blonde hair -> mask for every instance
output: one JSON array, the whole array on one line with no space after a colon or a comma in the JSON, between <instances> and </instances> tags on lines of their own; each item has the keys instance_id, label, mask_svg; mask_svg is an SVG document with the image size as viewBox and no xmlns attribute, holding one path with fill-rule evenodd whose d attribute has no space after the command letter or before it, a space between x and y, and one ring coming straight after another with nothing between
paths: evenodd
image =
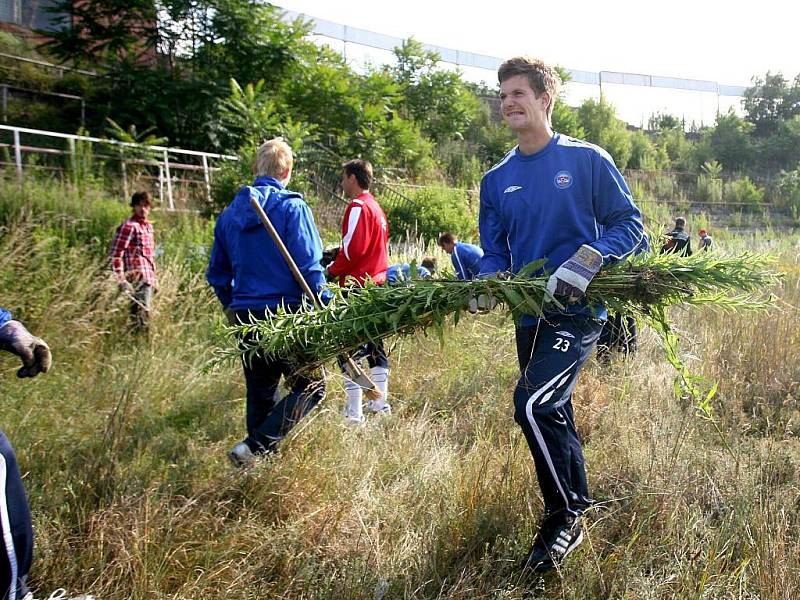
<instances>
[{"instance_id":1,"label":"blonde hair","mask_svg":"<svg viewBox=\"0 0 800 600\"><path fill-rule=\"evenodd\" d=\"M283 177L287 171L292 169L293 165L293 157L291 148L282 138L278 137L265 142L256 150L255 169L255 176L267 176L279 179Z\"/></svg>"},{"instance_id":2,"label":"blonde hair","mask_svg":"<svg viewBox=\"0 0 800 600\"><path fill-rule=\"evenodd\" d=\"M504 61L498 69L498 80L501 85L506 80L517 75L525 75L537 98L544 92L548 93L551 99L547 110L548 119L552 116L554 105L559 93L562 82L560 76L557 71L540 60L526 56L520 56Z\"/></svg>"}]
</instances>

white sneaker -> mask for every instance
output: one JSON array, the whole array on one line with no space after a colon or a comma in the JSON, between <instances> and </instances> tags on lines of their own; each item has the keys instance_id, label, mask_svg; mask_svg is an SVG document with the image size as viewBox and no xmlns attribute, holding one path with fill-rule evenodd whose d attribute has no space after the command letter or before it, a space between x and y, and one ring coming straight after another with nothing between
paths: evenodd
<instances>
[{"instance_id":1,"label":"white sneaker","mask_svg":"<svg viewBox=\"0 0 800 600\"><path fill-rule=\"evenodd\" d=\"M254 454L244 442L240 442L234 446L232 450L228 454L229 459L236 468L244 468L250 466L256 458Z\"/></svg>"},{"instance_id":2,"label":"white sneaker","mask_svg":"<svg viewBox=\"0 0 800 600\"><path fill-rule=\"evenodd\" d=\"M371 400L367 402L366 410L374 414L383 414L387 415L391 414L391 405L384 400L380 399L381 400Z\"/></svg>"},{"instance_id":3,"label":"white sneaker","mask_svg":"<svg viewBox=\"0 0 800 600\"><path fill-rule=\"evenodd\" d=\"M94 600L94 596L92 595L67 596L67 591L63 588L58 588L51 593L45 600ZM34 596L32 592L28 592L21 600L37 600Z\"/></svg>"},{"instance_id":4,"label":"white sneaker","mask_svg":"<svg viewBox=\"0 0 800 600\"><path fill-rule=\"evenodd\" d=\"M366 420L364 415L359 416L355 416L347 414L345 414L345 422L347 425L356 426L364 425Z\"/></svg>"}]
</instances>

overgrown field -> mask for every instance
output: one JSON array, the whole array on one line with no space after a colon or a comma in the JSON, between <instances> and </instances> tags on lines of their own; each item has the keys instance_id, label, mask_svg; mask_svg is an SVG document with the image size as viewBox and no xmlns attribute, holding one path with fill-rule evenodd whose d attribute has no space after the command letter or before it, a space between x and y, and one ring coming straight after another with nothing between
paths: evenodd
<instances>
[{"instance_id":1,"label":"overgrown field","mask_svg":"<svg viewBox=\"0 0 800 600\"><path fill-rule=\"evenodd\" d=\"M1 425L16 448L30 498L37 536L32 586L42 597L58 586L94 593L98 599L259 598L543 598L586 599L747 598L791 600L800 597L800 272L799 238L714 236L720 247L776 252L787 274L775 312L758 315L717 314L706 310L672 311L685 359L694 372L720 384L712 410L725 439L672 389L674 376L651 331L642 332L640 352L627 361L587 365L574 396L576 415L584 438L591 490L600 503L589 512L587 541L567 559L564 570L541 579L520 579L514 567L529 547L542 509L531 458L513 417L511 394L517 375L511 323L496 314L469 318L445 332L444 346L434 337L409 338L393 347L390 389L394 415L352 429L339 416L345 399L337 369L329 369L328 397L320 408L294 430L279 456L244 473L233 471L224 454L244 433L244 382L237 365L207 370L214 330L223 319L204 278L202 246L211 228L195 218L154 214L163 248L153 336L148 342L125 333L127 307L104 269L104 250L126 207L34 186L21 193L5 186L0 205L0 302L52 345L54 370L31 381L16 380L14 357L0 355ZM409 245L401 258L421 256L427 248Z\"/></svg>"}]
</instances>

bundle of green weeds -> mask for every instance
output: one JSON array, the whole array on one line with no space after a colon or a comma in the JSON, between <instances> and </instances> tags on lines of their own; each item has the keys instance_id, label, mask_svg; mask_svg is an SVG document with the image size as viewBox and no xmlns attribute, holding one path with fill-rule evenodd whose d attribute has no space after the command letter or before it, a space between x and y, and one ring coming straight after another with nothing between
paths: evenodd
<instances>
[{"instance_id":1,"label":"bundle of green weeds","mask_svg":"<svg viewBox=\"0 0 800 600\"><path fill-rule=\"evenodd\" d=\"M314 308L310 303L295 313L279 309L267 319L244 324L230 329L237 340L250 340L222 352L223 358L256 352L286 358L299 365L317 366L364 343L399 335L407 335L432 329L440 334L450 318L455 325L466 311L469 299L481 295L492 296L514 319L522 315L547 316L564 309L564 298L552 298L546 289L547 275L541 275L543 260L527 266L514 276L467 281L451 279L412 279L395 286L368 285L354 289L331 288L335 297L323 308ZM699 253L690 257L644 254L602 269L592 281L587 291L587 302L604 304L609 309L660 324L659 330L667 331L666 308L676 304L707 305L723 309L760 310L770 306L773 298L767 292L780 278L771 257L752 254L726 256L713 253Z\"/></svg>"}]
</instances>

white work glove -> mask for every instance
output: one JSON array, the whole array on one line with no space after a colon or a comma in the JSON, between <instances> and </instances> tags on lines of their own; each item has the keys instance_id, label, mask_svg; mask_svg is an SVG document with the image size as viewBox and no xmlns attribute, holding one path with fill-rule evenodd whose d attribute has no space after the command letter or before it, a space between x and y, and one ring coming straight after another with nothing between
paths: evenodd
<instances>
[{"instance_id":1,"label":"white work glove","mask_svg":"<svg viewBox=\"0 0 800 600\"><path fill-rule=\"evenodd\" d=\"M0 349L8 351L22 359L23 365L17 372L19 378L34 377L41 372L47 372L51 365L52 359L50 349L44 340L32 335L19 321L11 320L0 327Z\"/></svg>"},{"instance_id":2,"label":"white work glove","mask_svg":"<svg viewBox=\"0 0 800 600\"><path fill-rule=\"evenodd\" d=\"M602 267L603 262L602 253L584 243L573 256L556 269L547 282L547 289L550 294L567 297L568 302L574 303L584 297L588 286L592 279Z\"/></svg>"}]
</instances>

